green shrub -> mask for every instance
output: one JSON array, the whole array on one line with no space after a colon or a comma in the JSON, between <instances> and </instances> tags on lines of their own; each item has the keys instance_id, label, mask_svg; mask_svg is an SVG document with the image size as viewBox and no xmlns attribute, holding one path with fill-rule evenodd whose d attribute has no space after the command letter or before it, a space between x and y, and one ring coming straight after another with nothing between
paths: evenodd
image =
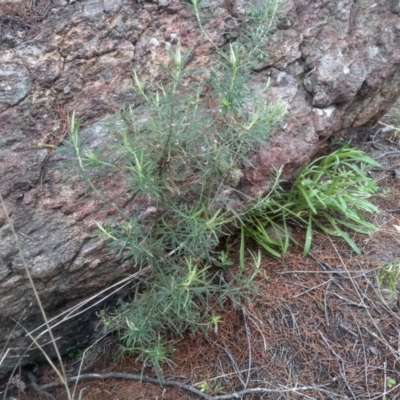
<instances>
[{"instance_id":1,"label":"green shrub","mask_svg":"<svg viewBox=\"0 0 400 400\"><path fill-rule=\"evenodd\" d=\"M306 228L305 255L310 249L313 229L318 228L329 235L341 237L358 253L359 249L349 235L348 230L369 234L375 226L364 219L363 212L378 212L367 199L376 189L375 182L366 175L366 167L378 164L361 152L344 146L329 155L319 158L303 169L288 191L282 191L279 182L282 169L277 171L269 194L265 198L251 199L240 192L239 182L244 168L249 168L248 154L266 142L270 133L282 120L285 110L281 104L265 105L262 92L255 93L246 87L254 67L266 56L265 39L274 24L279 1L271 0L260 6L253 6L245 16L236 41L220 48L213 43L202 25L199 2L192 0L191 5L202 32L215 47L216 66L210 71L190 69L186 64L192 49L182 52L179 43L170 50L170 64L163 67L170 80L164 84L150 83L133 71L132 79L138 98L138 104L125 109L109 124L113 133L113 146L95 151L82 145L78 132L79 124L73 113L70 123L70 138L66 147L74 150L79 175L100 200L110 203L95 182L117 173L125 177L127 191L132 193L133 201L145 207L129 216L120 211L119 222L112 219L106 224L97 223L99 234L107 238L112 247L134 262L138 269L146 269L147 273L132 289L132 301L121 302L119 310L104 320L106 328L118 331L126 352L135 354L161 376L161 363L168 362L173 346L172 337L179 338L187 331L217 329L221 319L216 310L228 302L235 307L257 290L252 280L260 272L261 254L253 254L253 272L245 271L244 254L244 238L250 236L271 254L278 257L285 253L293 240L289 226L294 223ZM217 251L220 238L241 230L240 262L242 269L229 279L226 270L230 263L227 251Z\"/></svg>"},{"instance_id":2,"label":"green shrub","mask_svg":"<svg viewBox=\"0 0 400 400\"><path fill-rule=\"evenodd\" d=\"M73 113L70 123L70 138L66 147L74 150L79 175L100 200L110 203L95 183L116 173L125 177L127 191L132 192L133 202L145 206L128 217L121 211L122 221L111 220L106 224L97 223L99 234L107 238L112 247L134 262L137 268L148 271L132 289L132 301L121 302L119 310L104 320L106 328L118 331L126 353L136 354L160 376L162 362L169 362L169 355L173 348L172 338L181 338L185 331L217 329L221 319L216 310L228 303L236 307L257 290L252 280L260 272L261 254L253 254L253 272L245 271L244 254L244 238L249 235L271 254L278 257L285 253L293 240L289 226L294 223L306 228L305 255L310 249L313 228L317 228L330 235L341 237L358 253L358 248L348 233L348 229L367 234L375 227L364 219L363 212L377 212L376 208L366 199L375 191L376 185L366 174L366 167L378 164L363 153L344 146L329 155L319 158L303 169L288 191L283 191L278 183L282 169L277 171L269 195L260 199L250 199L240 192L239 182L244 168L249 168L248 154L266 142L271 132L282 120L286 110L281 104L265 105L262 92L255 93L246 87L254 67L266 56L265 39L274 24L279 1L271 0L260 6L253 6L245 16L236 41L219 49L211 40L201 23L200 4L193 0L191 4L202 32L215 47L216 66L210 71L190 69L186 64L192 49L182 52L179 43L170 50L170 64L163 67L170 80L164 84L150 83L133 71L132 79L138 98L137 104L122 111L110 124L113 134L113 146L95 151L82 145L78 132L79 124ZM220 238L241 230L240 270L229 279L226 270L230 263L227 251L217 251Z\"/></svg>"},{"instance_id":3,"label":"green shrub","mask_svg":"<svg viewBox=\"0 0 400 400\"><path fill-rule=\"evenodd\" d=\"M114 137L112 148L105 148L95 151L82 145L78 132L79 124L73 113L70 123L70 138L66 147L74 150L79 175L102 201L109 202L95 182L116 173L125 175L126 190L133 194L133 202L144 205L145 212L136 212L119 223L112 219L106 224L97 223L99 233L109 239L110 245L135 263L138 269L150 267L148 272L132 290L133 301L121 303L120 309L105 321L107 329L118 330L126 352L138 354L145 364L153 366L157 374L161 373L160 362L168 362L168 356L173 346L168 340L170 333L179 338L186 330L217 329L220 318L213 310L216 306L221 307L227 302L237 307L255 288L252 283L254 276L259 273L260 255L254 255L254 269L251 273L242 271L228 279L224 269L229 263L226 253L216 250L220 237L230 233L228 226L234 227L236 218L244 212L241 205L251 201L238 188L243 168L249 167L248 154L266 142L272 129L281 122L285 110L281 104L266 105L261 92L255 93L246 87L252 68L259 62L263 53L262 43L274 22L278 1L272 0L261 6L252 7L245 17L237 41L222 48L215 47L216 67L210 72L190 69L186 64L192 49L182 52L179 43L170 50L170 64L163 68L170 78L167 84L150 83L133 71L133 81L140 105L128 107L110 124ZM192 6L203 33L208 37L201 23L199 2L192 0Z\"/></svg>"}]
</instances>

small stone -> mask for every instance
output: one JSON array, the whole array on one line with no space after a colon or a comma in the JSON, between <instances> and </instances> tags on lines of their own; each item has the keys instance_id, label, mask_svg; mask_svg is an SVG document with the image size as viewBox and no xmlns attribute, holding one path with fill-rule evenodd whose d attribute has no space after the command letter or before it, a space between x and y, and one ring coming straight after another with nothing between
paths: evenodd
<instances>
[{"instance_id":1,"label":"small stone","mask_svg":"<svg viewBox=\"0 0 400 400\"><path fill-rule=\"evenodd\" d=\"M175 33L171 33L170 38L170 42L173 43L177 43L179 39L178 40L178 35Z\"/></svg>"},{"instance_id":2,"label":"small stone","mask_svg":"<svg viewBox=\"0 0 400 400\"><path fill-rule=\"evenodd\" d=\"M153 47L158 47L160 46L160 42L155 38L151 38L153 39L150 39L150 45L155 46Z\"/></svg>"}]
</instances>

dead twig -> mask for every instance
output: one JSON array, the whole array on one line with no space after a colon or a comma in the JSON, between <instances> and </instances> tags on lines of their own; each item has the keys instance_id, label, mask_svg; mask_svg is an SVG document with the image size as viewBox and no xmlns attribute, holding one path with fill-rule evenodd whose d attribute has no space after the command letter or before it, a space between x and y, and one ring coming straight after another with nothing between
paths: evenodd
<instances>
[{"instance_id":1,"label":"dead twig","mask_svg":"<svg viewBox=\"0 0 400 400\"><path fill-rule=\"evenodd\" d=\"M320 287L325 285L326 284L330 285L332 278L329 281L325 282L323 282L317 285L307 289L307 290L298 294L294 296L292 296L292 298L296 298L305 294ZM327 287L326 291L328 289ZM303 285L298 285L301 286Z\"/></svg>"},{"instance_id":2,"label":"dead twig","mask_svg":"<svg viewBox=\"0 0 400 400\"><path fill-rule=\"evenodd\" d=\"M251 388L227 394L213 396L209 395L194 387L185 383L177 381L165 379L159 379L143 375L118 372L112 372L104 374L91 373L85 374L75 377L69 378L67 382L74 382L84 380L90 380L99 379L103 380L108 379L119 379L134 380L146 383L151 383L168 387L177 387L185 390L207 400L217 400L240 399L245 395L251 394L294 393L301 391L316 391L335 396L339 395L324 388L328 385L316 386L296 386L292 388L282 387L284 388ZM61 385L61 383L55 382L50 383L38 386L41 391L53 389Z\"/></svg>"},{"instance_id":3,"label":"dead twig","mask_svg":"<svg viewBox=\"0 0 400 400\"><path fill-rule=\"evenodd\" d=\"M329 288L332 281L332 277L327 283L327 286L324 292L324 310L325 318L327 326L328 328L330 324L329 319L328 309L327 304L327 300Z\"/></svg>"},{"instance_id":4,"label":"dead twig","mask_svg":"<svg viewBox=\"0 0 400 400\"><path fill-rule=\"evenodd\" d=\"M27 376L30 382L30 384L34 391L36 391L36 392L44 395L50 399L52 400L56 400L56 398L50 393L43 389L37 384L36 379L32 373L28 371Z\"/></svg>"},{"instance_id":5,"label":"dead twig","mask_svg":"<svg viewBox=\"0 0 400 400\"><path fill-rule=\"evenodd\" d=\"M377 157L374 157L375 160L377 160L385 157L389 155L396 154L400 154L400 151L396 151L398 150L394 151L391 151L384 153L381 155Z\"/></svg>"},{"instance_id":6,"label":"dead twig","mask_svg":"<svg viewBox=\"0 0 400 400\"><path fill-rule=\"evenodd\" d=\"M341 296L334 292L331 292L331 294L337 297L345 302L346 304L355 306L361 308L367 308L365 309L371 308L368 305L354 302L346 298Z\"/></svg>"},{"instance_id":7,"label":"dead twig","mask_svg":"<svg viewBox=\"0 0 400 400\"><path fill-rule=\"evenodd\" d=\"M264 325L263 321L262 321L254 315L248 310L244 307L242 307L242 310L250 320L256 328L260 334L263 340L264 350L265 351L267 351L267 343L264 335L259 325L257 324L260 323L262 327L262 325Z\"/></svg>"},{"instance_id":8,"label":"dead twig","mask_svg":"<svg viewBox=\"0 0 400 400\"><path fill-rule=\"evenodd\" d=\"M312 258L313 260L317 262L317 263L324 271L328 270L332 270L333 269L332 266L324 261L321 260L316 257L310 252L309 252L308 256Z\"/></svg>"},{"instance_id":9,"label":"dead twig","mask_svg":"<svg viewBox=\"0 0 400 400\"><path fill-rule=\"evenodd\" d=\"M240 381L243 386L247 385L246 384L243 379L241 372L236 362L231 353L227 348L226 346L220 346L219 344L215 343L215 344L223 350L227 355L231 362L232 366Z\"/></svg>"},{"instance_id":10,"label":"dead twig","mask_svg":"<svg viewBox=\"0 0 400 400\"><path fill-rule=\"evenodd\" d=\"M252 359L251 343L250 339L251 337L249 328L247 323L246 314L244 310L243 313L243 318L245 325L247 342L248 344L248 352L249 356L248 367L247 377L246 382L244 386L245 390L247 388L250 380L251 371Z\"/></svg>"},{"instance_id":11,"label":"dead twig","mask_svg":"<svg viewBox=\"0 0 400 400\"><path fill-rule=\"evenodd\" d=\"M340 327L347 332L356 338L358 338L358 334L354 332L349 328L347 327L343 324L339 324Z\"/></svg>"},{"instance_id":12,"label":"dead twig","mask_svg":"<svg viewBox=\"0 0 400 400\"><path fill-rule=\"evenodd\" d=\"M329 343L327 339L324 336L320 330L319 333L322 339L335 357L339 366L339 370L342 378L347 388L351 394L354 400L358 400L352 389L346 377L346 371L344 365L345 364L343 359L333 348Z\"/></svg>"}]
</instances>

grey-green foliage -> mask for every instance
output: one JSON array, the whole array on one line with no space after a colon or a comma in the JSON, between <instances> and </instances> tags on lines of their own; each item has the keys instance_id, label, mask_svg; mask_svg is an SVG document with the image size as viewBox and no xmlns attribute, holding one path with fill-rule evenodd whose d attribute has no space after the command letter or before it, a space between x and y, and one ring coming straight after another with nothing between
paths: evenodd
<instances>
[{"instance_id":1,"label":"grey-green foliage","mask_svg":"<svg viewBox=\"0 0 400 400\"><path fill-rule=\"evenodd\" d=\"M73 115L70 122L70 145L75 152L79 174L99 199L109 202L95 182L116 173L125 176L126 190L132 193L134 203L144 204L144 212L138 211L121 219L122 211L117 223L112 219L106 224L97 223L100 233L109 239L110 245L126 257L132 259L138 268L151 267L149 272L133 290L133 301L121 304L121 308L106 321L107 328L118 330L127 352L138 353L144 362L153 366L160 374L160 362L166 361L169 347L166 339L170 333L180 337L187 329L214 328L219 318L212 313L215 305L222 306L228 301L236 307L253 289L250 281L259 270L260 257L254 256L254 274L245 275L243 271L227 282L224 270L214 268L227 266L226 253L220 254L215 250L220 238L244 210L241 203L251 202L240 191L238 186L243 168L249 167L248 154L266 142L273 128L279 124L284 114L284 107L279 104L267 105L262 97L268 84L257 93L248 89L246 85L251 76L251 70L259 61L261 54L261 43L273 24L278 2L274 0L259 6L250 8L236 42L221 48L215 47L215 65L211 71L190 69L187 64L192 48L182 52L179 42L170 52L170 64L163 67L170 80L164 84L151 83L133 71L132 77L137 96L137 104L125 108L117 117L118 123L111 124L114 136L112 148L105 148L95 151L82 146L78 132L79 124ZM192 5L203 33L208 36L202 25L198 1L193 1Z\"/></svg>"},{"instance_id":2,"label":"grey-green foliage","mask_svg":"<svg viewBox=\"0 0 400 400\"><path fill-rule=\"evenodd\" d=\"M106 321L106 327L118 330L124 346L124 351L130 354L138 354L145 366L152 366L159 375L161 362L168 362L168 355L172 347L172 343L168 343L166 339L172 335L176 339L180 338L188 330L194 332L199 328L204 330L215 329L220 319L215 316L215 307L223 307L227 304L236 307L252 293L258 293L253 281L254 277L261 272L258 265L250 275L240 271L227 282L222 271L215 270L213 273L209 266L204 266L190 258L186 258L176 265L158 265L153 270L151 276L136 288L133 303L123 302L117 313Z\"/></svg>"},{"instance_id":3,"label":"grey-green foliage","mask_svg":"<svg viewBox=\"0 0 400 400\"><path fill-rule=\"evenodd\" d=\"M380 288L386 288L395 293L399 285L400 271L400 262L395 262L381 267L378 274L378 283Z\"/></svg>"}]
</instances>

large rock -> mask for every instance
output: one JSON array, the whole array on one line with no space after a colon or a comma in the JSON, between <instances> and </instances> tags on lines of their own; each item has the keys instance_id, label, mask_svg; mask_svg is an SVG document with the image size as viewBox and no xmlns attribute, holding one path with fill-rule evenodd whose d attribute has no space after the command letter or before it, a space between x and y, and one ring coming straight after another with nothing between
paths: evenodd
<instances>
[{"instance_id":1,"label":"large rock","mask_svg":"<svg viewBox=\"0 0 400 400\"><path fill-rule=\"evenodd\" d=\"M114 211L110 207L105 209L82 193L82 185L68 185L61 180L65 171L58 169L62 161L61 155L54 155L51 148L66 131L66 114L72 110L83 117L83 134L92 147L106 144L110 135L103 121L106 115L135 99L130 87L132 67L156 80L163 78L159 65L167 62L166 42L179 38L183 48L194 45L191 65L207 64L212 58L212 48L200 32L189 8L176 0L153 2L83 0L74 4L41 9L35 21L26 20L28 14L10 15L10 4L0 3L0 189L37 289L49 318L57 317L55 332L61 352L87 345L96 335L95 327L99 320L95 307L81 314L82 307L67 315L62 313L106 288L117 275L134 271L134 266L121 260L106 248L104 241L91 237L95 227L92 219L100 220ZM251 83L255 88L271 79L267 100L286 102L289 112L286 123L251 160L255 168L246 170L241 184L242 189L255 196L266 191L272 168L285 165L285 176L290 177L332 139L340 137L347 129L375 123L400 94L400 9L397 1L375 0L356 2L349 0L286 0L281 8L279 24L268 41L269 55L260 65ZM24 363L40 358L40 352L32 345L24 330L37 334L45 330L37 305L4 210L0 210L0 348L7 352L0 367L0 375L13 367L20 357ZM227 28L243 9L243 2L217 0L212 3L213 17L206 20L206 28L215 43L224 44ZM134 207L117 178L104 183L104 194L116 199L120 208ZM105 292L88 305L94 304L110 292ZM39 341L44 344L49 338L44 334ZM54 355L51 346L46 346L46 351Z\"/></svg>"}]
</instances>

